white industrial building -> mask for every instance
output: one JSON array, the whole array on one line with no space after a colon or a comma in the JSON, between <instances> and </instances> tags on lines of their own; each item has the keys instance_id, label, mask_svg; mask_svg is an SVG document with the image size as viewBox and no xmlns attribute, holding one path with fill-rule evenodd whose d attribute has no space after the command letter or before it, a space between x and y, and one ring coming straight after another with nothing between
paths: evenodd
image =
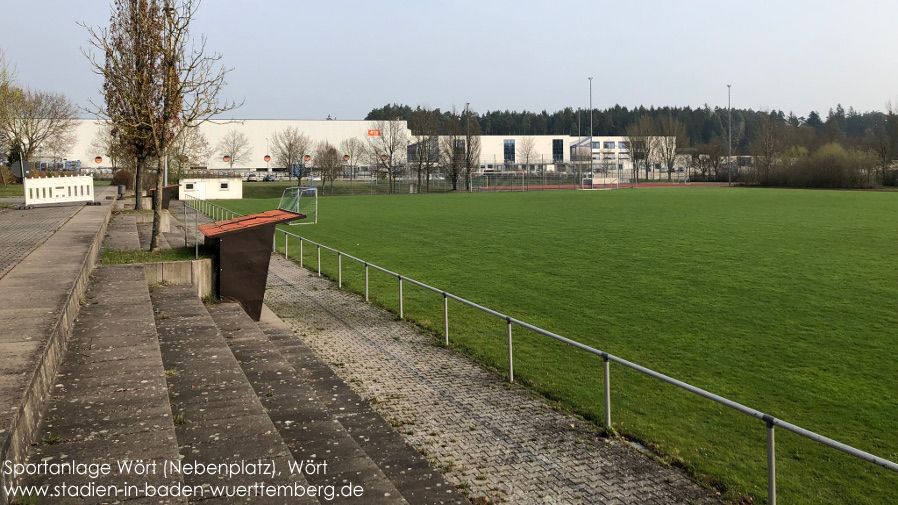
<instances>
[{"instance_id":1,"label":"white industrial building","mask_svg":"<svg viewBox=\"0 0 898 505\"><path fill-rule=\"evenodd\" d=\"M305 120L234 120L203 123L198 129L208 143L209 151L199 159L191 159L190 163L192 167L214 170L232 170L243 172L276 168L273 160L265 162L266 155L273 156L271 143L275 133L282 132L288 128L295 128L310 138L314 147L317 143L326 141L338 148L341 142L350 138L356 138L365 142L380 134L377 121ZM95 139L100 136L104 127L100 122L93 120L81 120L76 132L77 140L68 159L81 159L83 168L110 167L109 154L97 152ZM224 156L229 154L218 149L219 142L231 131L240 132L247 137L251 152L243 160L239 160L232 165L224 160ZM407 138L412 137L405 121L398 121ZM95 162L96 157L103 158L99 163Z\"/></svg>"},{"instance_id":2,"label":"white industrial building","mask_svg":"<svg viewBox=\"0 0 898 505\"><path fill-rule=\"evenodd\" d=\"M244 174L251 171L275 170L285 168L276 166L271 143L275 134L289 128L295 128L310 138L313 145L325 141L338 148L345 139L355 138L367 144L381 134L378 121L309 120L235 120L219 122L208 122L201 125L199 130L205 138L209 148L200 159L189 159L190 167L220 171L231 170ZM481 135L480 140L479 172L529 171L567 172L590 165L590 152L594 169L606 171L611 169L629 172L632 168L627 137L575 137L564 135ZM81 161L81 168L110 167L109 155L98 151L96 139L104 127L96 120L81 120L76 132L77 140L75 146L65 159ZM232 165L224 160L225 153L218 148L219 141L232 130L247 136L251 153ZM398 121L410 144L415 141L405 121ZM369 160L357 160L354 164L363 166L369 164ZM272 159L266 163L265 155L271 155ZM653 160L651 165L656 166L661 160ZM103 159L98 163L94 160L98 157Z\"/></svg>"}]
</instances>

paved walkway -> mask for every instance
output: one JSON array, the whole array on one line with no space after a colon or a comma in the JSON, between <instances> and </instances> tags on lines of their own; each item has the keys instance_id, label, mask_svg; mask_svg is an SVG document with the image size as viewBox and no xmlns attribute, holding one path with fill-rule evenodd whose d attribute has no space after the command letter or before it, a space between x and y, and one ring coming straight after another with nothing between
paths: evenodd
<instances>
[{"instance_id":1,"label":"paved walkway","mask_svg":"<svg viewBox=\"0 0 898 505\"><path fill-rule=\"evenodd\" d=\"M635 503L714 503L719 501L713 492L700 488L678 472L658 464L621 441L601 438L593 427L579 418L558 412L519 386L511 387L464 356L433 344L432 337L420 334L413 326L395 321L392 315L365 303L280 257L272 257L266 302L323 360L336 365L334 370L366 400L378 399L375 408L401 431L408 442L444 471L450 482L467 490L470 497L487 497L492 501L518 504Z\"/></svg>"},{"instance_id":2,"label":"paved walkway","mask_svg":"<svg viewBox=\"0 0 898 505\"><path fill-rule=\"evenodd\" d=\"M74 215L84 207L83 203L73 205L38 207L28 210L6 209L0 213L0 273L0 278L6 275L12 268L44 242Z\"/></svg>"}]
</instances>

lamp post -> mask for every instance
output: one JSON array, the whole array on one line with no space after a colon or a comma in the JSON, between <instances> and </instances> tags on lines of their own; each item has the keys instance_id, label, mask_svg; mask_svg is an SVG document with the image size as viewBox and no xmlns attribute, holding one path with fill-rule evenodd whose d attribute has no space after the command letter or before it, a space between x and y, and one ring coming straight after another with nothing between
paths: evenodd
<instances>
[{"instance_id":1,"label":"lamp post","mask_svg":"<svg viewBox=\"0 0 898 505\"><path fill-rule=\"evenodd\" d=\"M731 103L731 86L732 85L728 84L728 124L729 122L728 131L728 186L731 187L732 185L732 128Z\"/></svg>"},{"instance_id":2,"label":"lamp post","mask_svg":"<svg viewBox=\"0 0 898 505\"><path fill-rule=\"evenodd\" d=\"M589 77L589 93L590 131L589 154L590 152L590 176L593 177L593 117L592 94L592 83L593 77Z\"/></svg>"},{"instance_id":3,"label":"lamp post","mask_svg":"<svg viewBox=\"0 0 898 505\"><path fill-rule=\"evenodd\" d=\"M0 135L0 166L4 166L3 157L3 142L6 138L4 135Z\"/></svg>"}]
</instances>

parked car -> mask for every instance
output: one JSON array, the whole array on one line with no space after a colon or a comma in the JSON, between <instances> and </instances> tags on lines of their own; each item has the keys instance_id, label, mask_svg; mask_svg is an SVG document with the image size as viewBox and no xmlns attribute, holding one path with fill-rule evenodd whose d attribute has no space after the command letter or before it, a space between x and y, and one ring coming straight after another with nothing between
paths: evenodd
<instances>
[{"instance_id":1,"label":"parked car","mask_svg":"<svg viewBox=\"0 0 898 505\"><path fill-rule=\"evenodd\" d=\"M274 176L269 174L269 175L264 176L263 181L264 182L271 182L275 181L275 177Z\"/></svg>"},{"instance_id":2,"label":"parked car","mask_svg":"<svg viewBox=\"0 0 898 505\"><path fill-rule=\"evenodd\" d=\"M258 182L258 178L256 174L249 174L247 177L246 182Z\"/></svg>"}]
</instances>

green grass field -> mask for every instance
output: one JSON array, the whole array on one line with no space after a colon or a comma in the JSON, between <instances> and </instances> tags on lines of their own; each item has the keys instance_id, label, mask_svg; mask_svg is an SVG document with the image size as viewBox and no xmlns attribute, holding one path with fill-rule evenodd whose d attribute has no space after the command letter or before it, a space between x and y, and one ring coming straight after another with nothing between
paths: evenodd
<instances>
[{"instance_id":1,"label":"green grass field","mask_svg":"<svg viewBox=\"0 0 898 505\"><path fill-rule=\"evenodd\" d=\"M890 460L898 462L898 281L898 197L895 193L713 188L665 188L596 192L549 192L334 198L320 199L319 225L288 227L291 231L554 332L614 354ZM731 500L748 493L757 502L766 502L765 423L613 364L611 371L612 417L617 431L650 445L668 461L693 473L698 480L721 488ZM898 475L782 430L777 430L778 495L783 503L898 503ZM602 359L515 327L515 377L541 393L601 424L603 418ZM451 345L503 374L506 367L504 322L450 302ZM442 297L405 284L405 316L437 334L442 332ZM374 301L397 311L397 280L372 271L371 286ZM364 289L363 266L344 261L343 284L356 292ZM243 213L275 208L278 199L225 203ZM323 252L323 271L336 279L336 257ZM306 246L304 262L314 268L314 248ZM299 253L298 243L290 242L291 257Z\"/></svg>"}]
</instances>

